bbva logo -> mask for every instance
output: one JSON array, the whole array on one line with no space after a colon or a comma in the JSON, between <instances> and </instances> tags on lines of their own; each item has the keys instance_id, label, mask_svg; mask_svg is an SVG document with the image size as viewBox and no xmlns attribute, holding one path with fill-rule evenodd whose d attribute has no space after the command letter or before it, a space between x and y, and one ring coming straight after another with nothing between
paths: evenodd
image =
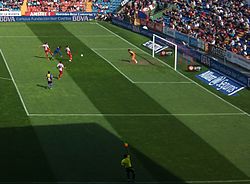
<instances>
[{"instance_id":1,"label":"bbva logo","mask_svg":"<svg viewBox=\"0 0 250 184\"><path fill-rule=\"evenodd\" d=\"M88 21L89 20L88 16L72 16L72 21L79 22Z\"/></svg>"},{"instance_id":2,"label":"bbva logo","mask_svg":"<svg viewBox=\"0 0 250 184\"><path fill-rule=\"evenodd\" d=\"M15 22L15 18L10 16L9 18L9 16L5 16L1 17L0 15L0 22Z\"/></svg>"}]
</instances>

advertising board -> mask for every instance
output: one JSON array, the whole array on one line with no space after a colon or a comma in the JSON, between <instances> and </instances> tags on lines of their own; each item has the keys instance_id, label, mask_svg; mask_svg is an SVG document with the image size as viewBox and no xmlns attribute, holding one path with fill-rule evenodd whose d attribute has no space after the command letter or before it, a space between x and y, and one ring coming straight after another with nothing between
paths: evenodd
<instances>
[{"instance_id":1,"label":"advertising board","mask_svg":"<svg viewBox=\"0 0 250 184\"><path fill-rule=\"evenodd\" d=\"M86 15L78 15L76 16L6 16L0 17L0 22L63 22L67 21L78 22L82 22L90 20L90 17Z\"/></svg>"},{"instance_id":2,"label":"advertising board","mask_svg":"<svg viewBox=\"0 0 250 184\"><path fill-rule=\"evenodd\" d=\"M21 16L21 11L0 11L0 17L3 16Z\"/></svg>"},{"instance_id":3,"label":"advertising board","mask_svg":"<svg viewBox=\"0 0 250 184\"><path fill-rule=\"evenodd\" d=\"M211 86L217 90L229 96L236 95L236 93L245 88L244 87L242 84L241 84L229 78L222 74L215 71L208 70L208 71L202 73L198 75L196 75L196 77L210 86Z\"/></svg>"},{"instance_id":4,"label":"advertising board","mask_svg":"<svg viewBox=\"0 0 250 184\"><path fill-rule=\"evenodd\" d=\"M227 51L226 54L225 59L226 57L226 60L238 65L249 70L250 70L250 60L247 59L240 55L233 53L229 51Z\"/></svg>"}]
</instances>

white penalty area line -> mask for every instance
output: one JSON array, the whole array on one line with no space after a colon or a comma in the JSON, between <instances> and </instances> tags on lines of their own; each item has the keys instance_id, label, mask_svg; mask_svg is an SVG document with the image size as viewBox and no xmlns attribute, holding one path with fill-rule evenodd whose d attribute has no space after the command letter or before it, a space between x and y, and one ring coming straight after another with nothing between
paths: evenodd
<instances>
[{"instance_id":1,"label":"white penalty area line","mask_svg":"<svg viewBox=\"0 0 250 184\"><path fill-rule=\"evenodd\" d=\"M32 117L71 117L75 116L90 117L129 117L151 117L170 116L239 116L246 115L243 113L189 113L171 114L165 113L153 114L155 113L150 114L144 113L146 114L141 113L137 114L138 113L130 114L111 114L93 113L78 113L66 114L62 114L56 113L58 114L42 113L30 113L29 116Z\"/></svg>"},{"instance_id":2,"label":"white penalty area line","mask_svg":"<svg viewBox=\"0 0 250 184\"><path fill-rule=\"evenodd\" d=\"M8 80L11 81L12 79L4 77L1 77L0 75L0 79L4 80Z\"/></svg>"},{"instance_id":3,"label":"white penalty area line","mask_svg":"<svg viewBox=\"0 0 250 184\"><path fill-rule=\"evenodd\" d=\"M21 94L18 88L14 78L7 63L6 59L1 49L0 48L0 52L5 64L8 71L10 75L11 79L12 80L17 92L23 106L27 116L29 116L29 113L23 99Z\"/></svg>"},{"instance_id":4,"label":"white penalty area line","mask_svg":"<svg viewBox=\"0 0 250 184\"><path fill-rule=\"evenodd\" d=\"M137 181L134 183L143 184L182 184L186 183L195 184L218 183L249 183L250 181L250 180L206 180L197 181L199 180L195 181ZM123 181L95 181L84 182L78 181L58 181L55 183L60 184L126 184L129 182ZM39 181L33 182L28 182L28 181L24 183L30 184L28 183L37 184L43 184L54 183L52 182L45 182L47 181L41 182L37 182ZM20 182L0 182L0 183L11 184L18 183Z\"/></svg>"},{"instance_id":5,"label":"white penalty area line","mask_svg":"<svg viewBox=\"0 0 250 184\"><path fill-rule=\"evenodd\" d=\"M226 103L232 107L238 110L246 115L250 117L250 114L246 112L240 108L227 101L221 97L212 92L203 86L199 84L193 80L186 76L180 72L176 70L177 73L188 80L194 83L201 88L211 94L219 99L225 103ZM96 23L96 24L112 34L134 47L138 49L142 52L146 54L151 56L152 57L149 53L143 50L137 46L120 36L115 33L109 29L98 23ZM157 58L154 58L171 69L174 70L171 66L161 60Z\"/></svg>"}]
</instances>

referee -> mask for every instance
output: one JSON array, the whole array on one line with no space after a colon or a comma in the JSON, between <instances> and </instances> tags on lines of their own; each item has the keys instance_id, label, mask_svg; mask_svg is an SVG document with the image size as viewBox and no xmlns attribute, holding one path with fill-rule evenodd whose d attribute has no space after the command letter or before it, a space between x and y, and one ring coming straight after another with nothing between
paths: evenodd
<instances>
[{"instance_id":1,"label":"referee","mask_svg":"<svg viewBox=\"0 0 250 184\"><path fill-rule=\"evenodd\" d=\"M131 173L132 175L132 180L133 182L135 179L135 172L133 167L132 166L130 156L129 154L124 154L124 158L122 159L121 164L125 169L128 181L131 181L130 178Z\"/></svg>"}]
</instances>

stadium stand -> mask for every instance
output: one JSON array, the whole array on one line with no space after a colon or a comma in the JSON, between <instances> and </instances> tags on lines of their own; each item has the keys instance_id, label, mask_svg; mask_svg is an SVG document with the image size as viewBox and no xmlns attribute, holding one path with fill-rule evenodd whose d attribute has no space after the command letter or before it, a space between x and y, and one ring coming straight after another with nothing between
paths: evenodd
<instances>
[{"instance_id":1,"label":"stadium stand","mask_svg":"<svg viewBox=\"0 0 250 184\"><path fill-rule=\"evenodd\" d=\"M0 0L0 11L20 11L20 8L23 3L23 0Z\"/></svg>"},{"instance_id":2,"label":"stadium stand","mask_svg":"<svg viewBox=\"0 0 250 184\"><path fill-rule=\"evenodd\" d=\"M154 21L161 22L166 26L199 39L201 39L210 44L215 45L221 48L226 49L238 54L242 55L248 59L250 59L249 37L250 13L247 2L244 0L205 0L165 0L159 1L133 0L132 2L125 6L119 15L123 18L129 17L130 19L135 17L138 10L145 12L148 16L149 19L152 18L152 11L160 5L164 7L167 5L167 8L163 12L161 17L154 20Z\"/></svg>"},{"instance_id":3,"label":"stadium stand","mask_svg":"<svg viewBox=\"0 0 250 184\"><path fill-rule=\"evenodd\" d=\"M105 13L109 13L115 11L118 6L119 8L121 0L111 0L113 1L107 0L92 0L94 1L88 0L74 0L70 1L62 0L49 0L45 1L39 0L28 0L27 6L28 4L27 12L88 12Z\"/></svg>"},{"instance_id":4,"label":"stadium stand","mask_svg":"<svg viewBox=\"0 0 250 184\"><path fill-rule=\"evenodd\" d=\"M79 0L68 1L64 0L48 0L44 1L40 0L28 0L27 6L28 5L27 11L30 12L81 12L85 11L85 1Z\"/></svg>"},{"instance_id":5,"label":"stadium stand","mask_svg":"<svg viewBox=\"0 0 250 184\"><path fill-rule=\"evenodd\" d=\"M93 12L104 13L111 13L115 12L118 7L120 6L121 2L121 0L94 0L93 3Z\"/></svg>"},{"instance_id":6,"label":"stadium stand","mask_svg":"<svg viewBox=\"0 0 250 184\"><path fill-rule=\"evenodd\" d=\"M247 3L243 0L237 0L231 1L227 0L217 1L209 1L193 0L189 2L177 2L171 0L172 6L171 10L167 9L164 13L164 20L168 19L167 25L172 28L183 33L188 34L196 38L200 38L210 44L225 48L231 51L244 56L248 58L250 53L248 40L249 38L249 11Z\"/></svg>"}]
</instances>

